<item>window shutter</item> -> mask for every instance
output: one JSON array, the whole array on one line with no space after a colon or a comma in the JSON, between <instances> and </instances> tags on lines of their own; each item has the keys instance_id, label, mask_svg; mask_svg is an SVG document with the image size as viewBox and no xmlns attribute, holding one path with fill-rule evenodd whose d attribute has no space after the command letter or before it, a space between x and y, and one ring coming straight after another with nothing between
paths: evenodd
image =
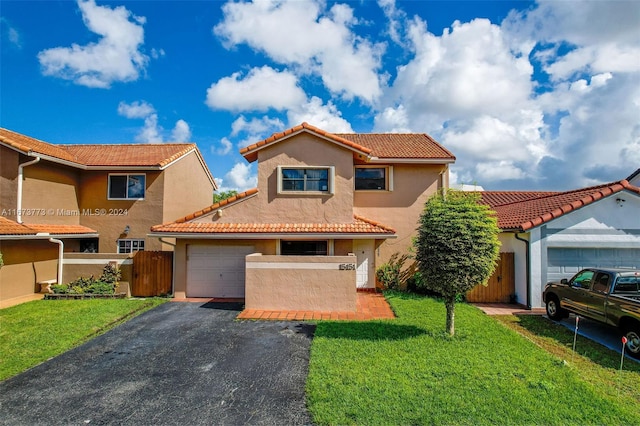
<instances>
[{"instance_id":1,"label":"window shutter","mask_svg":"<svg viewBox=\"0 0 640 426\"><path fill-rule=\"evenodd\" d=\"M393 166L388 166L388 191L393 191L394 187L393 182Z\"/></svg>"},{"instance_id":2,"label":"window shutter","mask_svg":"<svg viewBox=\"0 0 640 426\"><path fill-rule=\"evenodd\" d=\"M329 191L327 191L331 194L335 194L335 166L330 166L329 169L328 183L329 187Z\"/></svg>"},{"instance_id":3,"label":"window shutter","mask_svg":"<svg viewBox=\"0 0 640 426\"><path fill-rule=\"evenodd\" d=\"M282 178L283 180L282 171L282 166L277 166L277 192L278 194L282 193Z\"/></svg>"}]
</instances>

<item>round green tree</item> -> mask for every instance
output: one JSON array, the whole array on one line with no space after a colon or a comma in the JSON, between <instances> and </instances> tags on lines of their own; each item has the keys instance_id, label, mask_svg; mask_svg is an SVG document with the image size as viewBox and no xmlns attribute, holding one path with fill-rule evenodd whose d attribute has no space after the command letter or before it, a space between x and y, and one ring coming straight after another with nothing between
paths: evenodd
<instances>
[{"instance_id":1,"label":"round green tree","mask_svg":"<svg viewBox=\"0 0 640 426\"><path fill-rule=\"evenodd\" d=\"M499 230L495 213L486 206L479 203L480 194L475 193L450 190L431 197L426 203L420 219L417 237L414 242L417 266L422 278L422 286L443 296L447 312L446 327L448 333L454 336L455 303L456 297L465 293L477 285L481 284L485 285L495 269L499 255L500 243L498 239Z\"/></svg>"}]
</instances>

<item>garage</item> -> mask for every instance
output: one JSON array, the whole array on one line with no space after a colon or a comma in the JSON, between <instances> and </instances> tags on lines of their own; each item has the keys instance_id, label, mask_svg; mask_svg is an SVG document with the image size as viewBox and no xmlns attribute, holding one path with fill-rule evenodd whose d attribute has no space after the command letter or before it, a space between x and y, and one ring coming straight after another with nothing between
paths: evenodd
<instances>
[{"instance_id":1,"label":"garage","mask_svg":"<svg viewBox=\"0 0 640 426\"><path fill-rule=\"evenodd\" d=\"M547 257L547 277L548 281L558 281L563 278L569 278L582 269L589 267L623 267L640 269L640 249L632 249L626 248L622 249L610 248L548 248Z\"/></svg>"},{"instance_id":2,"label":"garage","mask_svg":"<svg viewBox=\"0 0 640 426\"><path fill-rule=\"evenodd\" d=\"M254 246L240 245L236 246L220 245L188 245L187 250L187 274L186 297L197 297L243 298L245 294L245 257L255 252Z\"/></svg>"}]
</instances>

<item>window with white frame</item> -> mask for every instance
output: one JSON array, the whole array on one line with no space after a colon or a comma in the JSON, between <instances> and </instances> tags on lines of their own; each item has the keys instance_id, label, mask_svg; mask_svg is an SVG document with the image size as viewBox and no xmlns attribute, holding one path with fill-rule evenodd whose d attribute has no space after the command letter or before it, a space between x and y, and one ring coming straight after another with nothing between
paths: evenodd
<instances>
[{"instance_id":1,"label":"window with white frame","mask_svg":"<svg viewBox=\"0 0 640 426\"><path fill-rule=\"evenodd\" d=\"M144 251L145 239L117 239L118 249L117 253L123 254L136 252L139 251Z\"/></svg>"},{"instance_id":2,"label":"window with white frame","mask_svg":"<svg viewBox=\"0 0 640 426\"><path fill-rule=\"evenodd\" d=\"M278 193L312 192L333 193L334 166L322 167L300 167L278 166Z\"/></svg>"},{"instance_id":3,"label":"window with white frame","mask_svg":"<svg viewBox=\"0 0 640 426\"><path fill-rule=\"evenodd\" d=\"M355 166L355 190L387 191L392 191L393 187L392 166Z\"/></svg>"},{"instance_id":4,"label":"window with white frame","mask_svg":"<svg viewBox=\"0 0 640 426\"><path fill-rule=\"evenodd\" d=\"M129 199L144 199L146 186L146 176L143 174L110 174L108 178L108 199L112 199L116 200L120 199L124 200Z\"/></svg>"}]
</instances>

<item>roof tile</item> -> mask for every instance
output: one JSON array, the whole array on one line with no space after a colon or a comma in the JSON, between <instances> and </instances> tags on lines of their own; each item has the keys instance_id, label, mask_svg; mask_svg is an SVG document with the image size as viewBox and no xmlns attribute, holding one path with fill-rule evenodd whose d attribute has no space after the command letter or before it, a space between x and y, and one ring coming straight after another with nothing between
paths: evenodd
<instances>
[{"instance_id":1,"label":"roof tile","mask_svg":"<svg viewBox=\"0 0 640 426\"><path fill-rule=\"evenodd\" d=\"M502 229L518 230L524 231L543 224L551 220L590 204L598 200L626 189L636 193L640 194L640 188L632 185L626 180L585 188L563 192L492 191L481 192L481 202L496 211L498 218L498 226Z\"/></svg>"},{"instance_id":2,"label":"roof tile","mask_svg":"<svg viewBox=\"0 0 640 426\"><path fill-rule=\"evenodd\" d=\"M396 233L393 228L382 225L359 216L354 216L354 222L348 223L208 223L186 222L176 222L152 227L151 232L164 233L225 234L295 234L299 233L326 234L369 234L392 235Z\"/></svg>"},{"instance_id":3,"label":"roof tile","mask_svg":"<svg viewBox=\"0 0 640 426\"><path fill-rule=\"evenodd\" d=\"M3 217L0 217L0 235L34 235L38 233L42 233L54 235L92 234L97 234L97 231L87 227L79 225L44 224L21 224Z\"/></svg>"}]
</instances>

